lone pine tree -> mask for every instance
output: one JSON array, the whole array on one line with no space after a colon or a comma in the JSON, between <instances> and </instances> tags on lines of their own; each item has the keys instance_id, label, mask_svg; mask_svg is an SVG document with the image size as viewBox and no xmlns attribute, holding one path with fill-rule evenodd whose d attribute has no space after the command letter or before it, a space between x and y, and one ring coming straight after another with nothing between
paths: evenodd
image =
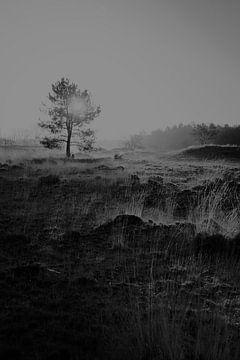
<instances>
[{"instance_id":1,"label":"lone pine tree","mask_svg":"<svg viewBox=\"0 0 240 360\"><path fill-rule=\"evenodd\" d=\"M66 152L66 156L70 158L71 152L71 145L77 145L80 150L86 151L92 149L95 139L95 135L93 130L87 127L101 112L100 106L94 105L91 99L91 96L88 90L80 91L76 83L71 83L68 78L61 78L61 80L51 85L53 92L48 94L49 105L42 103L41 111L43 111L49 117L45 120L40 120L38 125L43 129L47 130L51 134L42 138L41 143L46 147L51 149L60 148L65 145Z\"/></svg>"}]
</instances>

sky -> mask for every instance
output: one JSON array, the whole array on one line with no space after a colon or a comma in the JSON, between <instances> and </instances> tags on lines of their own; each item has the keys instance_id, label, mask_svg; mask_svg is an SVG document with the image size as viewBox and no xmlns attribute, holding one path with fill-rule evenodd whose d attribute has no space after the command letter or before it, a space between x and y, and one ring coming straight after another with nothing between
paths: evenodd
<instances>
[{"instance_id":1,"label":"sky","mask_svg":"<svg viewBox=\"0 0 240 360\"><path fill-rule=\"evenodd\" d=\"M155 129L181 123L201 122L223 124L240 124L240 0L234 0L40 0L0 0L0 133L7 134L15 131L35 131L40 113L39 108L51 89L51 84L63 77L68 77L79 85L80 90L89 90L95 103L101 105L102 111L94 126L100 139L120 139L143 130L150 132Z\"/></svg>"}]
</instances>

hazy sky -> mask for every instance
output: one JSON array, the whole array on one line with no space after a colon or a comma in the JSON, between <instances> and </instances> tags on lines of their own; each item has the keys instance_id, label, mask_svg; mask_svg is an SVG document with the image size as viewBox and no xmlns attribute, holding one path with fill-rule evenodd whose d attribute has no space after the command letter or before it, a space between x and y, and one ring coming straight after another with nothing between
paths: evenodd
<instances>
[{"instance_id":1,"label":"hazy sky","mask_svg":"<svg viewBox=\"0 0 240 360\"><path fill-rule=\"evenodd\" d=\"M102 115L94 122L100 138L119 138L143 130L149 131L177 123L204 122L228 123L235 124L240 123L240 0L0 0L0 131L5 132L15 128L24 128L33 129L40 115L39 110L40 103L46 99L51 83L65 76L78 83L81 90L88 89L92 92L95 103L102 105Z\"/></svg>"}]
</instances>

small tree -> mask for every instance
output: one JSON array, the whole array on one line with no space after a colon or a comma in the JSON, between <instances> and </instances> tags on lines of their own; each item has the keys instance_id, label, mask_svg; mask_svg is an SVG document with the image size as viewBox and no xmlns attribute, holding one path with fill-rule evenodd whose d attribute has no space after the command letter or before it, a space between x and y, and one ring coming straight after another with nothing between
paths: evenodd
<instances>
[{"instance_id":1,"label":"small tree","mask_svg":"<svg viewBox=\"0 0 240 360\"><path fill-rule=\"evenodd\" d=\"M94 131L87 127L85 127L99 115L101 111L100 106L96 106L92 103L91 96L88 90L80 91L75 83L70 83L69 78L63 78L60 80L53 84L52 85L52 93L48 94L49 105L42 103L41 111L48 115L49 119L39 121L39 126L44 129L50 132L50 136L46 136L39 142L49 149L60 148L65 144L66 152L66 156L70 158L71 152L71 145L77 145L80 150L87 151L91 150L95 140Z\"/></svg>"},{"instance_id":2,"label":"small tree","mask_svg":"<svg viewBox=\"0 0 240 360\"><path fill-rule=\"evenodd\" d=\"M142 149L144 148L143 141L145 134L146 133L142 132L141 133L133 135L130 136L129 140L126 140L124 143L124 145L126 149L134 151L136 149Z\"/></svg>"},{"instance_id":3,"label":"small tree","mask_svg":"<svg viewBox=\"0 0 240 360\"><path fill-rule=\"evenodd\" d=\"M208 125L204 123L200 124L194 124L193 127L193 134L202 145L209 143L210 141L215 139L218 133L216 125L212 124Z\"/></svg>"}]
</instances>

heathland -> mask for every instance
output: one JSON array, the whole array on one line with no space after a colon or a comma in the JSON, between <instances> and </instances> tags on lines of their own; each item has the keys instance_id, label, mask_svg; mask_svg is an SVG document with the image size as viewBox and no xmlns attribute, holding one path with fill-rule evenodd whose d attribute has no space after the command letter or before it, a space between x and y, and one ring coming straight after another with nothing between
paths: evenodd
<instances>
[{"instance_id":1,"label":"heathland","mask_svg":"<svg viewBox=\"0 0 240 360\"><path fill-rule=\"evenodd\" d=\"M59 153L40 152L36 149L1 148L0 164L0 358L5 359L43 360L112 359L217 360L240 359L240 324L240 178L239 147L205 146L167 154L158 154L145 151L99 151L90 156L76 154L74 159L66 159Z\"/></svg>"}]
</instances>

